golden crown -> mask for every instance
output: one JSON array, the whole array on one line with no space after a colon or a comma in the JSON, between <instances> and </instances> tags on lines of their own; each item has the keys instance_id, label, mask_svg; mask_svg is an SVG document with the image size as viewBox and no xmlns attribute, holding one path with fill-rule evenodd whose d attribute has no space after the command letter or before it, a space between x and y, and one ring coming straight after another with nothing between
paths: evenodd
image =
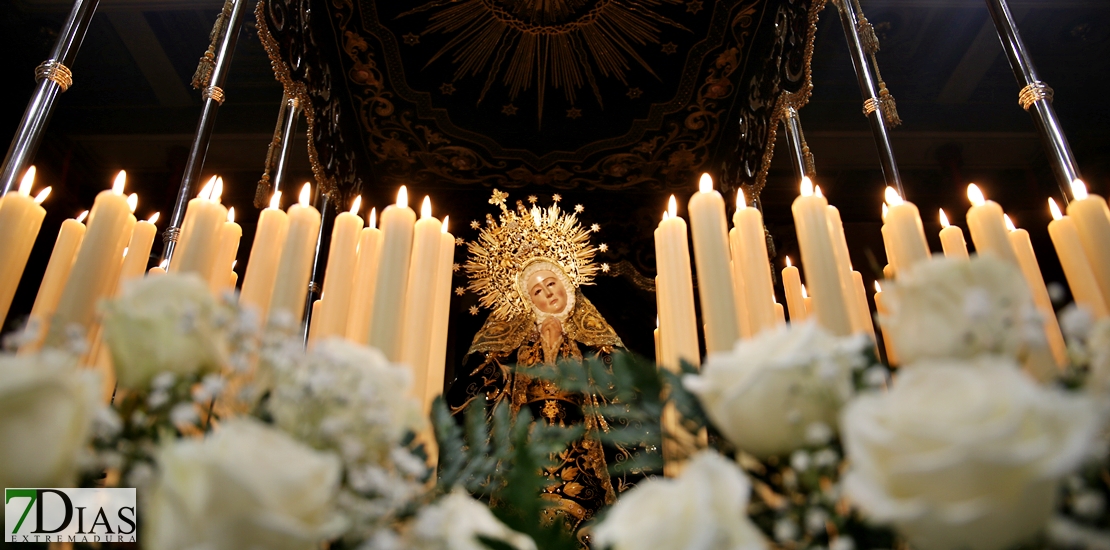
<instances>
[{"instance_id":1,"label":"golden crown","mask_svg":"<svg viewBox=\"0 0 1110 550\"><path fill-rule=\"evenodd\" d=\"M470 278L469 289L477 293L481 306L492 311L493 316L504 319L526 314L532 309L518 290L518 278L531 259L543 258L557 265L562 269L574 288L591 284L599 267L592 260L599 249L589 245L590 233L598 231L600 227L595 223L588 229L580 226L576 215L585 209L580 205L576 205L573 212L565 212L559 207L560 195L554 195L552 206L545 208L537 207L535 195L528 197L531 207L526 207L522 201L517 201L515 211L506 206L507 193L494 189L489 203L500 207L501 213L497 221L492 214L487 214L486 223L475 240L468 242L470 257L464 266ZM476 229L481 226L475 221L471 225ZM606 247L603 243L600 248L603 252Z\"/></svg>"}]
</instances>

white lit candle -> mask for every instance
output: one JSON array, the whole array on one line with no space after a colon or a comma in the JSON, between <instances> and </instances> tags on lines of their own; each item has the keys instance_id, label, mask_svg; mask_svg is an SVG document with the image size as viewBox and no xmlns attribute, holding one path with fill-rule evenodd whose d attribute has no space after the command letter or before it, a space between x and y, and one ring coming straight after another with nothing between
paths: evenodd
<instances>
[{"instance_id":1,"label":"white lit candle","mask_svg":"<svg viewBox=\"0 0 1110 550\"><path fill-rule=\"evenodd\" d=\"M171 262L170 271L177 271L183 273L195 273L205 280L209 280L215 265L218 252L220 247L221 235L227 216L227 210L220 202L223 185L222 178L216 177L207 195L196 202L194 217L188 226L183 225L182 235L185 239L183 249L175 253ZM175 268L174 263L180 253L180 262ZM194 207L194 202L190 200L189 207Z\"/></svg>"},{"instance_id":2,"label":"white lit candle","mask_svg":"<svg viewBox=\"0 0 1110 550\"><path fill-rule=\"evenodd\" d=\"M127 253L122 264L119 280L120 288L129 281L140 278L145 274L153 243L157 233L156 222L160 213L155 213L147 220L137 222L132 230L130 239L127 248Z\"/></svg>"},{"instance_id":3,"label":"white lit candle","mask_svg":"<svg viewBox=\"0 0 1110 550\"><path fill-rule=\"evenodd\" d=\"M111 292L121 264L120 244L126 242L128 226L134 218L127 200L123 193L127 174L120 170L111 189L99 193L90 212L87 231L79 249L71 271L73 275L67 280L61 295L56 312L47 334L46 346L63 347L70 343L69 331L73 326L87 339L96 317L96 305L103 296Z\"/></svg>"},{"instance_id":4,"label":"white lit candle","mask_svg":"<svg viewBox=\"0 0 1110 550\"><path fill-rule=\"evenodd\" d=\"M428 386L428 360L435 304L435 287L442 229L442 222L432 216L430 199L425 197L422 205L420 218L415 224L411 261L404 305L405 319L402 341L402 363L407 364L414 373L414 394L422 402L426 401Z\"/></svg>"},{"instance_id":5,"label":"white lit candle","mask_svg":"<svg viewBox=\"0 0 1110 550\"><path fill-rule=\"evenodd\" d=\"M1110 227L1110 211L1104 198L1094 194L1089 194L1084 181L1076 180L1072 183L1072 190L1075 200L1071 201L1067 208L1067 215L1073 219L1082 245L1104 299L1110 300ZM1106 305L1110 309L1110 302Z\"/></svg>"},{"instance_id":6,"label":"white lit candle","mask_svg":"<svg viewBox=\"0 0 1110 550\"><path fill-rule=\"evenodd\" d=\"M278 267L269 310L269 322L277 320L283 323L288 319L297 325L302 321L312 266L315 256L315 245L321 220L320 212L310 204L311 188L310 183L305 183L299 196L299 202L288 209L289 224Z\"/></svg>"},{"instance_id":7,"label":"white lit candle","mask_svg":"<svg viewBox=\"0 0 1110 550\"><path fill-rule=\"evenodd\" d=\"M360 233L363 228L364 221L358 213L361 203L361 197L356 197L353 202L350 211L341 213L335 218L330 242L328 259L325 271L322 293L322 303L319 317L314 318L313 323L319 323L316 334L316 338L341 337L345 335L352 294Z\"/></svg>"},{"instance_id":8,"label":"white lit candle","mask_svg":"<svg viewBox=\"0 0 1110 550\"><path fill-rule=\"evenodd\" d=\"M992 201L986 200L981 190L974 184L968 184L967 195L972 205L967 212L967 221L969 230L978 255L992 255L998 258L1010 261L1016 265L1018 261L1011 246L1005 224L1003 211L1000 205Z\"/></svg>"},{"instance_id":9,"label":"white lit candle","mask_svg":"<svg viewBox=\"0 0 1110 550\"><path fill-rule=\"evenodd\" d=\"M1050 197L1048 201L1053 221L1049 223L1048 230L1075 301L1080 306L1086 308L1097 320L1106 317L1108 312L1108 306L1098 285L1085 251L1082 246L1077 227L1072 217L1064 216L1054 200Z\"/></svg>"},{"instance_id":10,"label":"white lit candle","mask_svg":"<svg viewBox=\"0 0 1110 550\"><path fill-rule=\"evenodd\" d=\"M27 326L34 336L28 339L20 349L21 353L38 350L57 306L62 290L71 273L75 257L85 234L86 228L82 221L89 212L85 211L75 219L67 219L62 223L53 249L37 293L35 301L29 317Z\"/></svg>"},{"instance_id":11,"label":"white lit candle","mask_svg":"<svg viewBox=\"0 0 1110 550\"><path fill-rule=\"evenodd\" d=\"M734 261L739 263L737 271L742 274L744 282L745 302L752 335L774 327L777 323L774 305L774 291L771 279L771 268L768 259L764 227L762 216L758 209L749 207L742 191L737 191L737 209L733 216L733 220L737 233L738 250L734 250Z\"/></svg>"},{"instance_id":12,"label":"white lit candle","mask_svg":"<svg viewBox=\"0 0 1110 550\"><path fill-rule=\"evenodd\" d=\"M382 244L375 285L372 314L367 341L371 347L378 348L391 362L399 362L402 357L404 318L407 313L404 309L408 280L416 214L407 204L407 189L402 185L397 196L397 203L386 208L381 215Z\"/></svg>"},{"instance_id":13,"label":"white lit candle","mask_svg":"<svg viewBox=\"0 0 1110 550\"><path fill-rule=\"evenodd\" d=\"M866 332L866 319L861 316L857 306L857 301L852 281L852 275L853 271L843 225L839 211L835 206L827 205L826 210L828 227L836 262L841 287L841 291L851 325L853 334ZM819 185L815 190L815 194L820 195Z\"/></svg>"},{"instance_id":14,"label":"white lit candle","mask_svg":"<svg viewBox=\"0 0 1110 550\"><path fill-rule=\"evenodd\" d=\"M885 316L888 312L886 308L883 299L881 286L879 282L875 281L875 292L873 296L876 307L876 313L878 313L880 329L883 339L884 349L886 353L888 366L896 366L899 362L896 355L894 343L886 330Z\"/></svg>"},{"instance_id":15,"label":"white lit candle","mask_svg":"<svg viewBox=\"0 0 1110 550\"><path fill-rule=\"evenodd\" d=\"M434 289L435 305L432 320L432 332L427 371L428 379L425 403L425 414L430 411L432 402L436 396L442 394L444 388L448 331L455 246L455 238L448 230L448 217L444 216L441 229L439 255Z\"/></svg>"},{"instance_id":16,"label":"white lit candle","mask_svg":"<svg viewBox=\"0 0 1110 550\"><path fill-rule=\"evenodd\" d=\"M686 222L678 217L676 200L672 194L669 201L668 211L654 233L657 262L660 283L665 285L660 296L666 301L661 309L662 324L660 328L664 343L664 350L667 354L663 366L676 371L682 359L694 365L700 364L700 354L697 336L697 322L695 313L690 258Z\"/></svg>"},{"instance_id":17,"label":"white lit candle","mask_svg":"<svg viewBox=\"0 0 1110 550\"><path fill-rule=\"evenodd\" d=\"M1064 368L1068 361L1066 345L1040 270L1039 264L1035 256L1028 232L1023 229L1017 229L1007 215L1004 219L1009 230L1008 236L1022 272L1033 297L1033 301L1041 316L1045 335L1057 367Z\"/></svg>"},{"instance_id":18,"label":"white lit candle","mask_svg":"<svg viewBox=\"0 0 1110 550\"><path fill-rule=\"evenodd\" d=\"M791 323L799 323L805 320L807 316L804 301L800 276L798 268L792 265L788 255L786 258L786 266L781 272L790 320Z\"/></svg>"},{"instance_id":19,"label":"white lit candle","mask_svg":"<svg viewBox=\"0 0 1110 550\"><path fill-rule=\"evenodd\" d=\"M220 228L218 246L209 277L210 288L218 295L233 288L231 280L232 267L236 258L242 235L242 227L235 221L234 208L229 208L226 214L226 220Z\"/></svg>"},{"instance_id":20,"label":"white lit candle","mask_svg":"<svg viewBox=\"0 0 1110 550\"><path fill-rule=\"evenodd\" d=\"M254 309L261 321L268 318L269 307L282 250L282 246L285 241L289 222L288 215L280 209L281 192L277 191L272 197L269 206L260 213L239 299L240 304Z\"/></svg>"},{"instance_id":21,"label":"white lit candle","mask_svg":"<svg viewBox=\"0 0 1110 550\"><path fill-rule=\"evenodd\" d=\"M699 191L692 196L689 202L689 211L698 279L698 284L703 320L707 326L706 334L707 352L730 351L740 335L737 319L736 304L729 260L729 239L723 199L713 187L712 178L707 174L702 174L699 185Z\"/></svg>"},{"instance_id":22,"label":"white lit candle","mask_svg":"<svg viewBox=\"0 0 1110 550\"><path fill-rule=\"evenodd\" d=\"M966 243L962 229L956 226L951 225L943 209L939 209L939 217L942 228L939 234L944 254L946 258L968 260L969 256Z\"/></svg>"},{"instance_id":23,"label":"white lit candle","mask_svg":"<svg viewBox=\"0 0 1110 550\"><path fill-rule=\"evenodd\" d=\"M376 272L381 251L382 235L376 224L376 208L371 210L368 226L361 231L350 310L348 316L346 334L348 340L365 345L368 341L374 296Z\"/></svg>"},{"instance_id":24,"label":"white lit candle","mask_svg":"<svg viewBox=\"0 0 1110 550\"><path fill-rule=\"evenodd\" d=\"M827 201L822 197L815 195L812 181L807 177L802 177L801 194L793 202L792 208L802 259L802 265L806 268L808 284L814 289L813 297L817 320L826 330L841 336L851 334L852 327L839 272L827 221Z\"/></svg>"},{"instance_id":25,"label":"white lit candle","mask_svg":"<svg viewBox=\"0 0 1110 550\"><path fill-rule=\"evenodd\" d=\"M886 202L889 206L885 224L893 234L893 244L896 248L895 255L898 259L898 270L908 270L918 263L929 259L930 255L919 211L915 205L904 200L893 187L888 186L885 191Z\"/></svg>"},{"instance_id":26,"label":"white lit candle","mask_svg":"<svg viewBox=\"0 0 1110 550\"><path fill-rule=\"evenodd\" d=\"M49 195L50 187L45 188L40 197L32 198L30 193L37 170L32 166L26 172L18 188L10 191L0 199L0 324L5 319L46 213L40 204Z\"/></svg>"}]
</instances>

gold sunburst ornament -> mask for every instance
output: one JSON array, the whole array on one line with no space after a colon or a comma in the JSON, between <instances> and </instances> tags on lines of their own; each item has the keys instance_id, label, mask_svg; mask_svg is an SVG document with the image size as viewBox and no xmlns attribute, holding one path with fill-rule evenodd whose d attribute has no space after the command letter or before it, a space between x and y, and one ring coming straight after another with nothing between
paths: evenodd
<instances>
[{"instance_id":1,"label":"gold sunburst ornament","mask_svg":"<svg viewBox=\"0 0 1110 550\"><path fill-rule=\"evenodd\" d=\"M468 243L469 259L464 266L470 278L469 289L479 295L479 303L497 318L506 319L530 313L531 307L518 288L519 277L529 265L542 261L558 266L569 280L571 292L583 285L591 285L598 268L593 259L598 250L589 243L590 231L580 226L576 213L563 211L557 204L544 208L534 205L530 208L517 200L515 211L504 204L507 194L495 189L491 203L500 206L501 212L498 220L488 213L486 224L477 237Z\"/></svg>"}]
</instances>

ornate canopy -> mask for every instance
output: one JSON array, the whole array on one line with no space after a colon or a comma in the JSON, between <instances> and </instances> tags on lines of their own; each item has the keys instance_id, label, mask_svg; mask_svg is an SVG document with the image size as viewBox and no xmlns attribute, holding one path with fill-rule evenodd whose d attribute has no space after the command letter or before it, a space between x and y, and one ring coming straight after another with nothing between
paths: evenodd
<instances>
[{"instance_id":1,"label":"ornate canopy","mask_svg":"<svg viewBox=\"0 0 1110 550\"><path fill-rule=\"evenodd\" d=\"M720 174L725 188L743 185L758 193L766 176L781 105L802 106L810 95L809 68L816 17L825 0L300 0L261 0L257 9L259 33L286 90L301 100L310 124L310 154L317 179L342 198L368 186L407 184L461 187L485 186L648 191L657 193L690 185L702 170Z\"/></svg>"}]
</instances>

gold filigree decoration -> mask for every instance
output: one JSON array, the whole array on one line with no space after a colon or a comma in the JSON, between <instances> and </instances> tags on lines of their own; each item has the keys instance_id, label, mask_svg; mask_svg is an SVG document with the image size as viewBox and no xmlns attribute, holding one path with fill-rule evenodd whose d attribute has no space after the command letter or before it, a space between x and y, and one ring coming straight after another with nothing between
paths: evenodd
<instances>
[{"instance_id":1,"label":"gold filigree decoration","mask_svg":"<svg viewBox=\"0 0 1110 550\"><path fill-rule=\"evenodd\" d=\"M626 74L630 66L637 65L653 76L659 77L635 48L658 44L662 26L686 30L681 24L652 11L662 3L679 4L683 0L597 0L592 7L587 0L520 0L506 4L495 0L469 0L448 3L436 0L404 13L400 16L434 10L427 27L421 34L441 33L451 36L427 64L448 56L455 65L454 81L484 74L485 80L479 100L479 104L499 77L508 89L511 102L534 85L537 91L538 119L542 122L545 92L550 87L562 90L568 103L574 105L578 90L589 85L599 105L603 104L597 81L599 76L614 78L627 85Z\"/></svg>"},{"instance_id":2,"label":"gold filigree decoration","mask_svg":"<svg viewBox=\"0 0 1110 550\"><path fill-rule=\"evenodd\" d=\"M488 213L486 225L468 245L470 257L464 266L470 278L469 289L478 294L480 305L493 311L493 318L508 319L525 316L531 310L517 289L518 277L529 260L544 258L557 264L565 273L574 289L591 284L598 268L592 261L597 251L589 242L590 232L581 226L575 214L564 212L556 203L546 209L535 206L528 208L519 200L514 211L504 204L507 194L495 189L490 203L500 207L501 213L497 221Z\"/></svg>"}]
</instances>

